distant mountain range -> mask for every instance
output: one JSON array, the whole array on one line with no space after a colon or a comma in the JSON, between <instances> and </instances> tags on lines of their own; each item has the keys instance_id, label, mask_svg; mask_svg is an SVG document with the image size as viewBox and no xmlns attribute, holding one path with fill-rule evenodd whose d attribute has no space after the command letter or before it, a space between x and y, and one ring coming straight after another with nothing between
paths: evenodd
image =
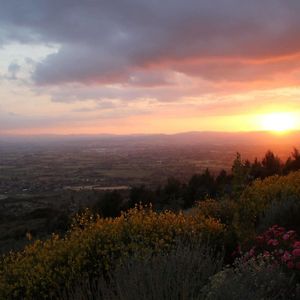
<instances>
[{"instance_id":1,"label":"distant mountain range","mask_svg":"<svg viewBox=\"0 0 300 300\"><path fill-rule=\"evenodd\" d=\"M276 145L280 144L300 146L300 131L294 131L286 133L276 133L260 131L254 132L196 132L186 132L174 134L144 134L122 135L105 134L95 135L43 135L21 136L0 136L0 143L32 143L37 144L78 142L82 141L97 142L105 141L107 143L138 143L167 145L174 144L199 145L203 144L226 145L230 144L259 145Z\"/></svg>"}]
</instances>

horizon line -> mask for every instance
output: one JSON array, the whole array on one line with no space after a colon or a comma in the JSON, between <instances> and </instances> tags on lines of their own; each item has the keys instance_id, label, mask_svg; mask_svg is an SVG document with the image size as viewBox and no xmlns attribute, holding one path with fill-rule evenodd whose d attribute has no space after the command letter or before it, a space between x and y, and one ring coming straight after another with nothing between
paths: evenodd
<instances>
[{"instance_id":1,"label":"horizon line","mask_svg":"<svg viewBox=\"0 0 300 300\"><path fill-rule=\"evenodd\" d=\"M282 136L291 134L296 133L300 133L300 129L293 130L287 130L282 132L278 131L266 130L239 131L221 131L209 130L181 131L173 133L166 133L162 132L156 133L130 133L126 134L108 133L90 133L92 134L86 133L44 133L38 134L40 133L34 134L12 134L0 133L0 138L4 137L8 138L9 137L25 137L23 138L30 137L76 137L80 136L93 137L97 137L101 136L106 137L119 137L142 136L159 136L157 135L171 136L183 134L196 134L194 133L203 134L252 134L250 133L265 134L278 135Z\"/></svg>"}]
</instances>

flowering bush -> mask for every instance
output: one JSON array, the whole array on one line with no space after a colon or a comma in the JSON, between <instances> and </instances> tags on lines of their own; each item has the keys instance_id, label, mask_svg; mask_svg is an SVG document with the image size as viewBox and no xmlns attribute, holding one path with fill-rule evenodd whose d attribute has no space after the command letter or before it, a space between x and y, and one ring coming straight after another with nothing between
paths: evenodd
<instances>
[{"instance_id":1,"label":"flowering bush","mask_svg":"<svg viewBox=\"0 0 300 300\"><path fill-rule=\"evenodd\" d=\"M294 203L300 203L300 171L294 172L286 176L279 176L277 175L269 177L263 180L257 180L250 186L245 189L238 201L238 208L234 223L237 232L240 240L247 240L255 237L256 234L255 229L258 224L260 216L272 206L276 206L281 203L283 204L292 199ZM286 221L282 224L289 227L291 223L284 220L291 220L291 214L287 213L283 216L274 218ZM299 219L296 215L292 224L297 223Z\"/></svg>"},{"instance_id":2,"label":"flowering bush","mask_svg":"<svg viewBox=\"0 0 300 300\"><path fill-rule=\"evenodd\" d=\"M172 247L177 239L192 239L196 238L209 239L211 242L222 239L224 227L221 223L210 217L206 217L199 211L191 215L178 214L168 211L160 213L155 212L149 207L136 207L114 219L109 218L105 219L86 213L77 217L69 233L63 238L56 235L45 241L37 241L27 247L22 251L10 254L0 259L0 299L49 299L53 291L57 291L67 286L80 278L81 274L88 274L93 277L111 270L121 258L127 257L135 253L146 253L150 250L158 253L163 250L167 250Z\"/></svg>"},{"instance_id":3,"label":"flowering bush","mask_svg":"<svg viewBox=\"0 0 300 300\"><path fill-rule=\"evenodd\" d=\"M290 269L296 270L300 270L300 242L297 238L296 232L293 230L286 231L285 228L281 227L277 225L274 225L262 234L257 236L255 240L255 245L246 253L245 258L257 257L259 254L266 258L273 258L275 263L281 264Z\"/></svg>"}]
</instances>

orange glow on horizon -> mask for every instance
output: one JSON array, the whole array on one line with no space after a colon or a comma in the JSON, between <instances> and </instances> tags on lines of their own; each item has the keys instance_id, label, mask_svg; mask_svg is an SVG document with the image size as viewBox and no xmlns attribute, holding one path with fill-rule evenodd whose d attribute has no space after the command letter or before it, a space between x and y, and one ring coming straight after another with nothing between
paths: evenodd
<instances>
[{"instance_id":1,"label":"orange glow on horizon","mask_svg":"<svg viewBox=\"0 0 300 300\"><path fill-rule=\"evenodd\" d=\"M125 118L106 119L94 120L92 114L90 120L84 120L81 122L60 124L60 126L46 126L9 129L4 130L0 128L0 134L9 135L42 135L46 134L65 135L80 134L84 135L105 134L115 134L119 135L136 134L158 134L160 133L173 134L181 132L198 131L227 132L244 132L269 131L278 134L284 134L290 131L295 131L300 130L300 111L296 109L287 111L282 107L272 105L262 108L253 107L253 109L249 108L247 113L242 110L227 115L226 106L221 115L213 110L209 114L200 110L196 111L193 105L186 107L178 113L179 108L176 106L159 110L155 113L133 116L129 116Z\"/></svg>"}]
</instances>

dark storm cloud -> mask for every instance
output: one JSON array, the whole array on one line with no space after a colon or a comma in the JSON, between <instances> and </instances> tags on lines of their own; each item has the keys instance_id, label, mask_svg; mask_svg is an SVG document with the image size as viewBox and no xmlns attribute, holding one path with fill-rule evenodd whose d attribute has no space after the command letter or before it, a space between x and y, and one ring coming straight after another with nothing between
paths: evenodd
<instances>
[{"instance_id":1,"label":"dark storm cloud","mask_svg":"<svg viewBox=\"0 0 300 300\"><path fill-rule=\"evenodd\" d=\"M298 69L299 65L294 65L289 56L300 53L300 0L254 0L250 1L232 0L180 0L167 0L163 1L153 0L116 0L112 1L88 0L84 1L72 0L41 0L21 1L13 0L7 1L1 0L0 21L1 32L0 43L4 44L13 41L28 43L60 44L59 52L50 55L36 66L33 78L37 84L47 85L71 82L107 84L114 83L154 86L169 83L162 77L156 76L146 79L145 70L151 70L157 73L177 71L213 81L217 80L238 81L260 78L269 78L274 72L279 73ZM266 68L263 61L267 58L275 60L267 63ZM216 62L209 63L213 58ZM280 57L281 63L276 62Z\"/></svg>"}]
</instances>

